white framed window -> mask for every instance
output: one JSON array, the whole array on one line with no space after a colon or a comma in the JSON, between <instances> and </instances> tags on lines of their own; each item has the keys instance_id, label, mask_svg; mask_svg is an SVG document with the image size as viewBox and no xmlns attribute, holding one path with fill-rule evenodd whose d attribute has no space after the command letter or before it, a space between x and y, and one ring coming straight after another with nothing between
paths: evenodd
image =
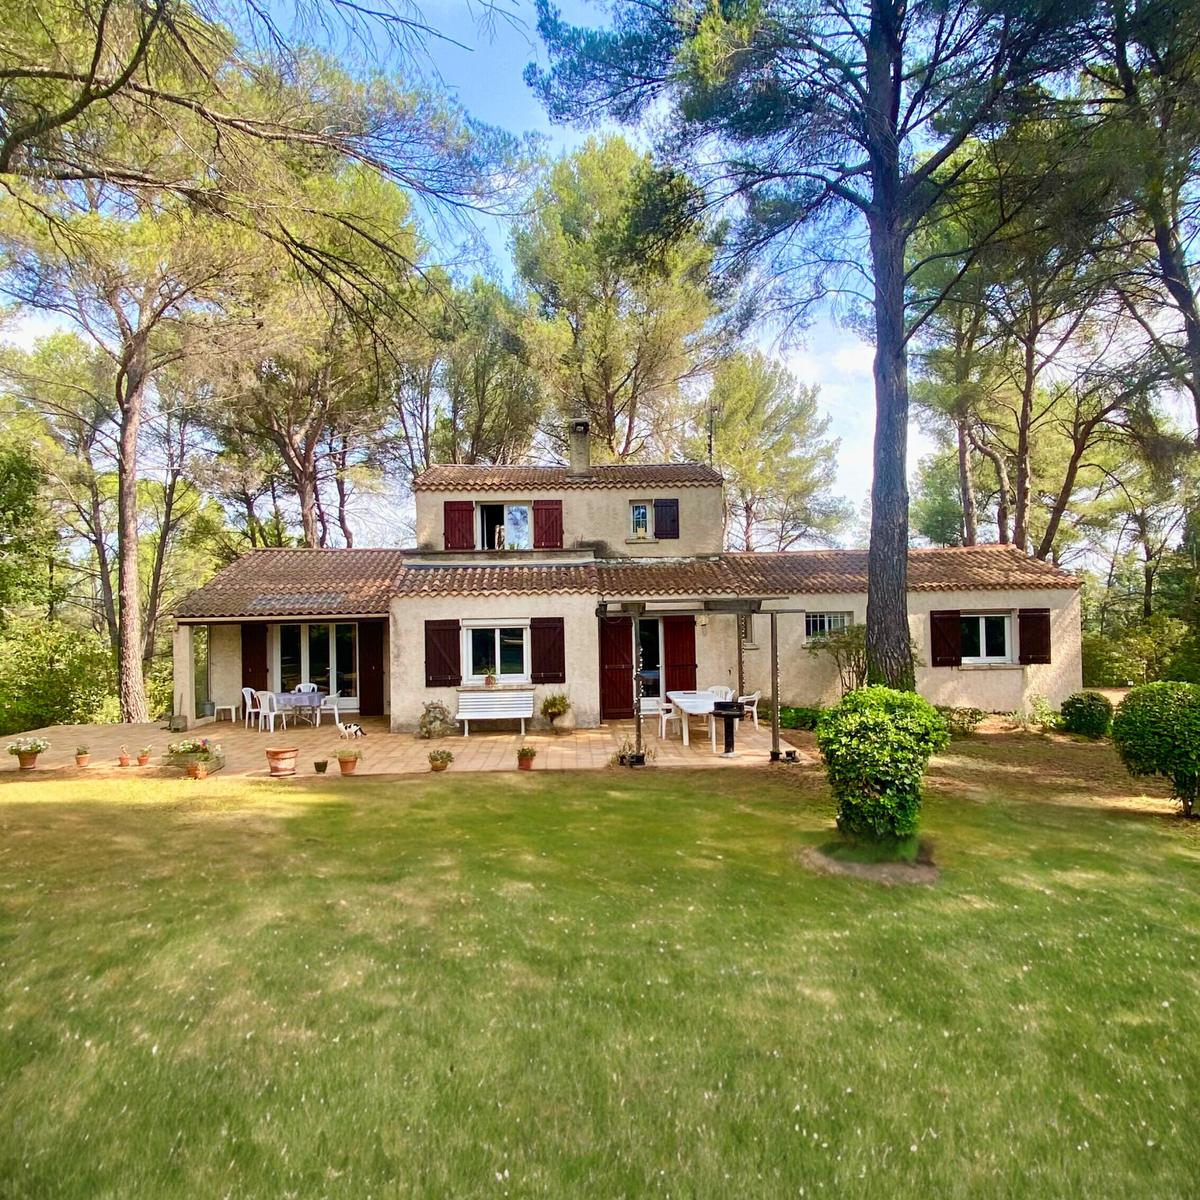
<instances>
[{"instance_id":1,"label":"white framed window","mask_svg":"<svg viewBox=\"0 0 1200 1200\"><path fill-rule=\"evenodd\" d=\"M467 619L462 621L462 658L465 680L474 683L482 683L488 675L494 675L500 682L529 683L531 676L530 645L530 623L527 619Z\"/></svg>"},{"instance_id":2,"label":"white framed window","mask_svg":"<svg viewBox=\"0 0 1200 1200\"><path fill-rule=\"evenodd\" d=\"M650 526L651 503L645 501L633 501L630 506L630 529L632 538L647 538L651 537Z\"/></svg>"},{"instance_id":3,"label":"white framed window","mask_svg":"<svg viewBox=\"0 0 1200 1200\"><path fill-rule=\"evenodd\" d=\"M499 550L504 549L532 549L532 506L527 502L514 503L482 503L477 506L478 544L481 549Z\"/></svg>"},{"instance_id":4,"label":"white framed window","mask_svg":"<svg viewBox=\"0 0 1200 1200\"><path fill-rule=\"evenodd\" d=\"M358 669L357 624L352 622L281 624L275 627L273 651L273 673L277 691L292 691L300 682L313 682L321 692L337 692L341 701L355 701L357 697Z\"/></svg>"},{"instance_id":5,"label":"white framed window","mask_svg":"<svg viewBox=\"0 0 1200 1200\"><path fill-rule=\"evenodd\" d=\"M853 623L853 613L845 612L805 612L805 639L820 638L833 633L841 632Z\"/></svg>"},{"instance_id":6,"label":"white framed window","mask_svg":"<svg viewBox=\"0 0 1200 1200\"><path fill-rule=\"evenodd\" d=\"M961 625L961 661L965 664L1003 663L1012 662L1011 613L962 613L960 617Z\"/></svg>"}]
</instances>

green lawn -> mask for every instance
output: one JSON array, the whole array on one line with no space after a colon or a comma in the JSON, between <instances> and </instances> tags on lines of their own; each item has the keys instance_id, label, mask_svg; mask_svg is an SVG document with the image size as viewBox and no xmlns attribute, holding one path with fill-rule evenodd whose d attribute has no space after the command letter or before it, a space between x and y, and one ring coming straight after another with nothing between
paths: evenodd
<instances>
[{"instance_id":1,"label":"green lawn","mask_svg":"<svg viewBox=\"0 0 1200 1200\"><path fill-rule=\"evenodd\" d=\"M0 1195L18 1197L711 1197L1196 1197L1200 1184L1195 1125L1200 1083L1200 834L1124 778L1108 748L1015 734L959 742L936 766L924 825L944 875L936 887L895 889L807 872L797 852L828 841L832 810L815 770L453 776L289 784L238 781L11 781L0 787Z\"/></svg>"}]
</instances>

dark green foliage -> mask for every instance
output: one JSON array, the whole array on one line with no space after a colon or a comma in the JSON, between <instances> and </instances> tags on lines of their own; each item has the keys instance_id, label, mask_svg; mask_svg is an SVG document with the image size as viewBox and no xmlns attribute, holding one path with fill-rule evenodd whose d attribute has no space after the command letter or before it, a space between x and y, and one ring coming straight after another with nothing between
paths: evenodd
<instances>
[{"instance_id":1,"label":"dark green foliage","mask_svg":"<svg viewBox=\"0 0 1200 1200\"><path fill-rule=\"evenodd\" d=\"M815 731L823 710L821 706L810 707L802 706L788 706L780 705L780 728Z\"/></svg>"},{"instance_id":2,"label":"dark green foliage","mask_svg":"<svg viewBox=\"0 0 1200 1200\"><path fill-rule=\"evenodd\" d=\"M1083 683L1085 687L1127 687L1138 677L1140 669L1117 639L1094 632L1085 632L1082 637L1082 665Z\"/></svg>"},{"instance_id":3,"label":"dark green foliage","mask_svg":"<svg viewBox=\"0 0 1200 1200\"><path fill-rule=\"evenodd\" d=\"M983 710L972 707L937 706L937 711L942 717L950 734L955 737L968 737L985 718L987 714Z\"/></svg>"},{"instance_id":4,"label":"dark green foliage","mask_svg":"<svg viewBox=\"0 0 1200 1200\"><path fill-rule=\"evenodd\" d=\"M930 755L945 746L950 736L944 720L934 707L916 694L872 685L847 694L839 705L824 712L817 726L817 742L826 763L828 779L838 804L837 825L844 835L881 840L900 840L912 836L917 828L921 800L921 780Z\"/></svg>"},{"instance_id":5,"label":"dark green foliage","mask_svg":"<svg viewBox=\"0 0 1200 1200\"><path fill-rule=\"evenodd\" d=\"M10 621L0 638L0 733L16 732L58 723L79 723L95 720L103 714L106 700L115 694L115 667L112 652L106 641L89 630L42 620L24 619Z\"/></svg>"},{"instance_id":6,"label":"dark green foliage","mask_svg":"<svg viewBox=\"0 0 1200 1200\"><path fill-rule=\"evenodd\" d=\"M0 622L3 618L3 610L12 604L44 596L49 588L46 565L55 541L55 535L49 521L44 495L45 475L32 459L27 447L0 447Z\"/></svg>"},{"instance_id":7,"label":"dark green foliage","mask_svg":"<svg viewBox=\"0 0 1200 1200\"><path fill-rule=\"evenodd\" d=\"M1072 694L1064 700L1061 706L1061 728L1069 732L1095 738L1103 737L1108 734L1112 722L1113 706L1106 696L1094 691L1085 691Z\"/></svg>"},{"instance_id":8,"label":"dark green foliage","mask_svg":"<svg viewBox=\"0 0 1200 1200\"><path fill-rule=\"evenodd\" d=\"M1181 804L1184 815L1190 817L1200 796L1200 686L1181 682L1156 682L1134 688L1121 703L1112 722L1113 742L1124 764L1132 775L1158 775L1170 779L1174 796Z\"/></svg>"}]
</instances>

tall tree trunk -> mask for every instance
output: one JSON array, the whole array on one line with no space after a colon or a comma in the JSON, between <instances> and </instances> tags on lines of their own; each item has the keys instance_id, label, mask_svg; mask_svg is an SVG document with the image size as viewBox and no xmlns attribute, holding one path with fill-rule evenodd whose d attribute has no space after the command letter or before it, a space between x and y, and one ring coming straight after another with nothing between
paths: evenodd
<instances>
[{"instance_id":1,"label":"tall tree trunk","mask_svg":"<svg viewBox=\"0 0 1200 1200\"><path fill-rule=\"evenodd\" d=\"M146 378L144 345L137 345L127 357L118 384L117 397L121 416L117 463L118 472L118 690L122 722L145 722L149 720L142 661L143 646L139 578L138 485L138 447Z\"/></svg>"},{"instance_id":2,"label":"tall tree trunk","mask_svg":"<svg viewBox=\"0 0 1200 1200\"><path fill-rule=\"evenodd\" d=\"M348 450L346 440L343 436L335 458L335 484L337 499L337 517L346 548L353 548L354 542L353 531L348 516L348 490L346 480L346 474L348 466Z\"/></svg>"},{"instance_id":3,"label":"tall tree trunk","mask_svg":"<svg viewBox=\"0 0 1200 1200\"><path fill-rule=\"evenodd\" d=\"M1031 426L1033 418L1033 404L1037 370L1035 341L1031 335L1023 344L1023 375L1020 407L1017 424L1016 471L1016 485L1013 542L1025 552L1029 548L1032 505L1031 454ZM1038 329L1038 314L1036 301L1031 300L1030 328Z\"/></svg>"},{"instance_id":4,"label":"tall tree trunk","mask_svg":"<svg viewBox=\"0 0 1200 1200\"><path fill-rule=\"evenodd\" d=\"M977 545L977 516L973 468L966 416L958 416L956 423L960 501L963 514L963 524L964 544L968 546Z\"/></svg>"},{"instance_id":5,"label":"tall tree trunk","mask_svg":"<svg viewBox=\"0 0 1200 1200\"><path fill-rule=\"evenodd\" d=\"M998 540L1002 545L1010 543L1009 526L1009 500L1011 495L1008 471L1002 454L978 438L972 433L970 437L972 446L992 464L997 476L998 491L997 504L997 518Z\"/></svg>"},{"instance_id":6,"label":"tall tree trunk","mask_svg":"<svg viewBox=\"0 0 1200 1200\"><path fill-rule=\"evenodd\" d=\"M906 690L916 688L907 612L908 498L906 471L908 406L907 355L905 334L904 277L905 236L900 189L900 169L896 125L899 96L899 68L902 58L898 7L894 0L872 0L867 49L867 126L872 176L872 200L868 217L873 272L876 349L873 365L876 403L866 638L868 681Z\"/></svg>"}]
</instances>

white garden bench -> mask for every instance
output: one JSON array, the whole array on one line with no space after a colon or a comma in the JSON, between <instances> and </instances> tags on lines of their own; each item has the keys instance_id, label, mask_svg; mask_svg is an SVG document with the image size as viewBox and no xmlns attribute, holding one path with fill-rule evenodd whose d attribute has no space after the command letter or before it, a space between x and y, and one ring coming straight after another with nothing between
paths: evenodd
<instances>
[{"instance_id":1,"label":"white garden bench","mask_svg":"<svg viewBox=\"0 0 1200 1200\"><path fill-rule=\"evenodd\" d=\"M469 736L469 722L481 720L502 720L519 719L521 723L521 733L524 738L526 719L532 718L534 709L534 690L504 689L496 690L459 692L458 709L455 719L464 723L464 737Z\"/></svg>"}]
</instances>

